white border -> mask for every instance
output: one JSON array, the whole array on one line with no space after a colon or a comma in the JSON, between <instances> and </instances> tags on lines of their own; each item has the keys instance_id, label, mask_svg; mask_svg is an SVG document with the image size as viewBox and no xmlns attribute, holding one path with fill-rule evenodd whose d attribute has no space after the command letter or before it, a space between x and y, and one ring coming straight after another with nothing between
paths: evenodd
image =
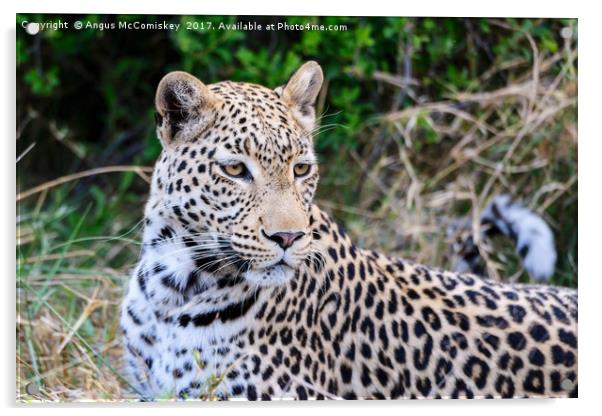
<instances>
[{"instance_id":1,"label":"white border","mask_svg":"<svg viewBox=\"0 0 602 416\"><path fill-rule=\"evenodd\" d=\"M127 2L122 0L86 1L55 0L46 2L23 0L13 6L2 4L3 37L0 69L3 95L1 116L3 153L1 173L4 197L0 206L3 221L2 256L4 289L2 293L5 312L2 322L3 341L0 345L4 362L0 388L4 405L25 413L41 411L49 415L84 413L94 414L142 412L146 415L163 415L173 406L179 414L196 414L218 410L231 414L275 414L288 416L318 412L347 412L364 414L372 409L383 413L428 415L432 414L493 415L523 414L527 412L542 413L548 415L589 414L602 405L597 399L602 396L602 369L600 365L602 342L600 321L602 300L600 252L602 233L600 219L602 135L600 126L602 71L600 46L602 21L592 1L542 1L508 0L491 2L462 0L418 1L371 0L363 2L308 0L294 4L286 4L282 1L255 0L238 2L226 0L211 2L196 0ZM275 403L253 404L237 403L128 406L90 405L35 406L14 408L15 294L14 284L15 148L14 140L15 124L15 16L16 12L77 13L186 14L325 15L486 16L541 17L578 17L579 21L579 185L582 194L579 206L580 308L580 349L579 400L533 400L456 402L452 401L351 402L339 403Z\"/></svg>"},{"instance_id":2,"label":"white border","mask_svg":"<svg viewBox=\"0 0 602 416\"><path fill-rule=\"evenodd\" d=\"M542 2L519 0L507 0L491 2L464 0L445 1L441 0L406 1L374 0L357 2L345 1L304 0L297 2L288 2L273 0L242 1L224 0L210 2L186 0L172 1L132 1L128 2L120 0L88 1L68 0L45 2L29 0L20 0L17 8L18 12L72 13L76 12L95 13L169 14L219 14L256 15L324 15L351 16L446 16L469 17L487 16L500 17L578 17L579 11L584 9L575 2L569 4L565 1L549 0Z\"/></svg>"}]
</instances>

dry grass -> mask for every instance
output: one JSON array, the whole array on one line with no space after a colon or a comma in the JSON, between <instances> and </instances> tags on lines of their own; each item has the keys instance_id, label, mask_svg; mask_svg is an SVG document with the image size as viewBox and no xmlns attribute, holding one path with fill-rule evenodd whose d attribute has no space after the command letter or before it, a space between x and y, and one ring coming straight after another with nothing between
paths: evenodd
<instances>
[{"instance_id":1,"label":"dry grass","mask_svg":"<svg viewBox=\"0 0 602 416\"><path fill-rule=\"evenodd\" d=\"M63 221L67 212L59 210L48 213L35 211L18 217L17 260L17 396L17 401L105 401L122 400L133 396L127 390L127 383L121 377L119 332L117 319L120 300L127 280L128 264L116 270L112 265L117 256L128 258L133 262L140 247L128 237L137 238L137 227L128 236L117 237L78 238L81 224L76 224L67 242L58 239L59 233L48 232L56 222ZM113 227L116 236L122 225L117 220ZM36 206L42 206L43 193ZM29 247L34 247L37 254L32 255Z\"/></svg>"},{"instance_id":2,"label":"dry grass","mask_svg":"<svg viewBox=\"0 0 602 416\"><path fill-rule=\"evenodd\" d=\"M452 264L446 227L460 215L468 215L473 221L473 231L477 232L479 214L493 195L510 193L544 216L555 230L561 259L559 272L552 283L576 287L576 206L577 202L576 41L567 39L563 50L552 56L542 56L531 41L533 61L517 60L501 63L482 74L482 83L499 72L508 74L509 84L492 91L454 93L444 102L419 102L412 107L382 115L364 132L362 140L374 143L359 153L352 153L347 162L357 165L359 203L353 206L337 203L339 197L320 198L319 203L339 217L359 244L427 264L448 267ZM138 254L138 227L123 235L136 221L141 204L126 218L115 218L103 238L79 240L83 223L65 223L71 208L63 203L51 205L50 196L59 189L45 185L22 193L18 218L17 380L16 391L18 401L51 401L126 400L132 397L128 384L121 378L118 307L129 271ZM521 268L510 250L503 250L501 255L491 256L486 263L491 276L521 276ZM412 83L398 81L396 75L377 73L378 80L402 88L412 88ZM375 159L366 164L373 146L382 146ZM67 180L79 179L81 174L56 181L68 187ZM61 227L68 229L69 238L62 237ZM132 166L139 175L145 175L146 170ZM384 127L386 134L378 135Z\"/></svg>"},{"instance_id":3,"label":"dry grass","mask_svg":"<svg viewBox=\"0 0 602 416\"><path fill-rule=\"evenodd\" d=\"M323 198L321 203L346 222L354 238L364 246L375 248L423 263L449 268L454 261L449 248L454 237L447 235L448 226L459 217L466 216L471 221L474 240L479 241L479 216L492 197L505 192L543 216L554 230L560 255L556 275L551 283L568 286L577 286L576 251L577 193L577 104L576 43L566 38L563 50L551 56L542 56L531 41L533 62L520 61L504 62L484 73L481 78L482 82L500 71L508 72L509 84L491 91L452 93L447 101L419 103L409 108L382 115L365 134L365 142L373 143L360 153L351 153L351 159L360 167L358 204L352 208ZM494 278L526 281L529 277L522 271L519 260L507 240L495 245L497 254L493 257L490 247L481 245L489 275ZM365 163L376 146L378 155L369 166ZM388 134L380 135L383 128Z\"/></svg>"}]
</instances>

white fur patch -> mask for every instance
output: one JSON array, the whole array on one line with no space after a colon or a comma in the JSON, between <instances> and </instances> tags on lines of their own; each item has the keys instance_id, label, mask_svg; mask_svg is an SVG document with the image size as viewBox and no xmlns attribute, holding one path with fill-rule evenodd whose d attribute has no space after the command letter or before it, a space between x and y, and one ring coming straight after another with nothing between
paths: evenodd
<instances>
[{"instance_id":1,"label":"white fur patch","mask_svg":"<svg viewBox=\"0 0 602 416\"><path fill-rule=\"evenodd\" d=\"M522 256L524 267L536 281L548 280L553 275L557 256L554 244L554 237L552 231L542 218L527 208L517 203L513 203L508 195L496 196L483 213L481 219L491 221L506 236L516 236L516 249L519 254L526 251L526 255Z\"/></svg>"}]
</instances>

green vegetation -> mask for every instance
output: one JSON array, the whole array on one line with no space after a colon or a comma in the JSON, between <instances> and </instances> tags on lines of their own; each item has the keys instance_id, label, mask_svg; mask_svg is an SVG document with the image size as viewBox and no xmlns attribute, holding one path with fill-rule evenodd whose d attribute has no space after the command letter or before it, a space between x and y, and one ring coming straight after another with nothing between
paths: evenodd
<instances>
[{"instance_id":1,"label":"green vegetation","mask_svg":"<svg viewBox=\"0 0 602 416\"><path fill-rule=\"evenodd\" d=\"M542 214L555 230L559 258L553 284L577 287L577 23L569 19L480 19L305 17L48 16L17 16L17 187L18 191L17 300L17 396L19 400L117 400L129 397L128 384L120 377L118 307L130 271L138 255L142 213L152 164L160 152L153 121L153 97L157 83L166 72L177 69L189 71L208 84L226 79L259 83L271 87L281 86L301 63L312 58L321 64L327 79L317 105L321 120L316 146L320 155L322 179L317 202L334 214L360 244L435 266L449 267L454 262L446 228L456 217L477 215L493 195L507 192ZM45 31L33 37L20 28L20 22L60 20L72 23L76 20L103 23L122 21L213 22L238 22L346 25L348 30L330 31L163 31L77 30ZM488 252L487 269L492 276L521 281L529 279L508 243L496 242L499 253ZM76 179L64 176L108 166L117 167ZM63 177L61 185L33 187Z\"/></svg>"}]
</instances>

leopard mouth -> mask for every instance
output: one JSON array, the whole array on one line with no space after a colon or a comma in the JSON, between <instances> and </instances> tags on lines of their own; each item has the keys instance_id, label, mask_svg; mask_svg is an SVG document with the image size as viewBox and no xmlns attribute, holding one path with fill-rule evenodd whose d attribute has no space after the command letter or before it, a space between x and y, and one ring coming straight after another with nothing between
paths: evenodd
<instances>
[{"instance_id":1,"label":"leopard mouth","mask_svg":"<svg viewBox=\"0 0 602 416\"><path fill-rule=\"evenodd\" d=\"M266 267L265 267L260 270L268 272L278 270L280 269L285 271L288 270L293 270L296 268L295 267L291 265L284 260L284 258L283 258L278 261L278 262Z\"/></svg>"},{"instance_id":2,"label":"leopard mouth","mask_svg":"<svg viewBox=\"0 0 602 416\"><path fill-rule=\"evenodd\" d=\"M279 262L274 265L275 266L284 266L293 268L283 259L282 258Z\"/></svg>"}]
</instances>

